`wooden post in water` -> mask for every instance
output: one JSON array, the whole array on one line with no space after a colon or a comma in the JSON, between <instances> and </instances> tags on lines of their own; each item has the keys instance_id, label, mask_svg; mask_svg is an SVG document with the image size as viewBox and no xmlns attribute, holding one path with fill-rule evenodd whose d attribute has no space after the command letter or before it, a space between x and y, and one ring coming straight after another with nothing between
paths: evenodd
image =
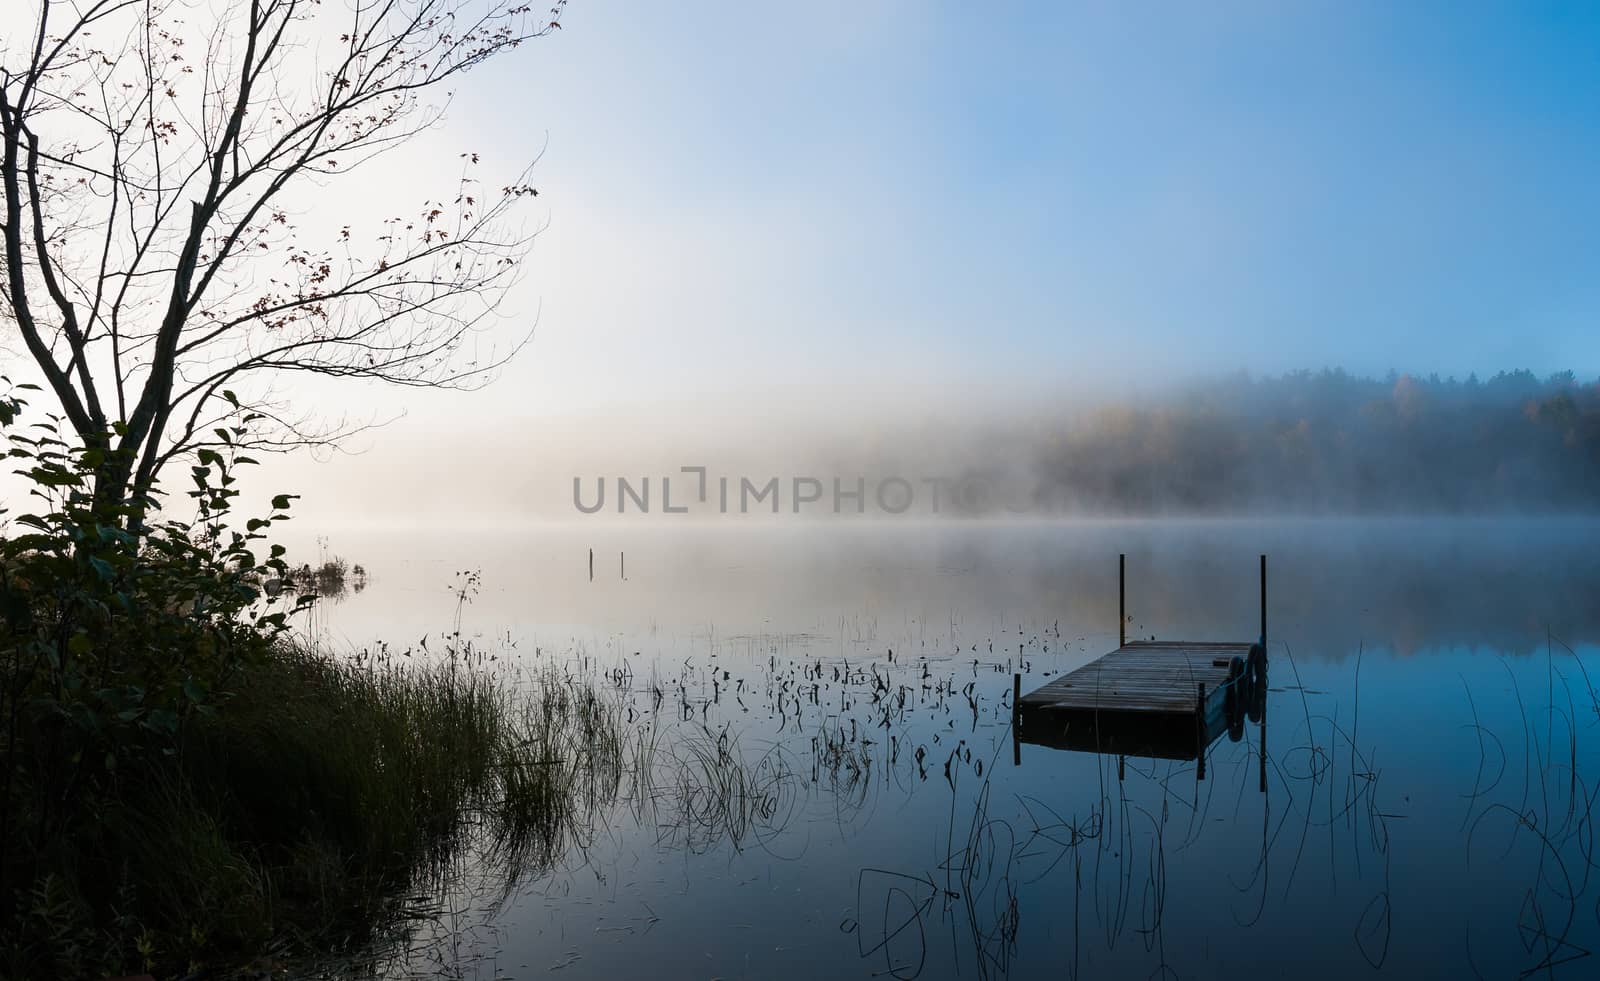
<instances>
[{"instance_id":1,"label":"wooden post in water","mask_svg":"<svg viewBox=\"0 0 1600 981\"><path fill-rule=\"evenodd\" d=\"M1264 794L1267 792L1267 769L1266 765L1267 743L1266 727L1267 715L1267 616L1266 612L1267 590L1266 554L1261 554L1260 559L1260 581L1262 668L1261 676L1256 681L1260 691L1256 694L1260 701L1259 791Z\"/></svg>"},{"instance_id":2,"label":"wooden post in water","mask_svg":"<svg viewBox=\"0 0 1600 981\"><path fill-rule=\"evenodd\" d=\"M1267 596L1267 558L1266 554L1260 554L1260 638L1263 656L1266 654L1267 632L1267 612L1266 608Z\"/></svg>"},{"instance_id":3,"label":"wooden post in water","mask_svg":"<svg viewBox=\"0 0 1600 981\"><path fill-rule=\"evenodd\" d=\"M1020 766L1020 719L1021 673L1014 673L1013 686L1013 711L1012 716L1013 758L1014 766Z\"/></svg>"},{"instance_id":4,"label":"wooden post in water","mask_svg":"<svg viewBox=\"0 0 1600 981\"><path fill-rule=\"evenodd\" d=\"M592 582L594 577L594 561L593 550L591 546L588 553L589 567L589 581Z\"/></svg>"},{"instance_id":5,"label":"wooden post in water","mask_svg":"<svg viewBox=\"0 0 1600 981\"><path fill-rule=\"evenodd\" d=\"M1125 552L1119 555L1119 648L1126 645L1125 584Z\"/></svg>"},{"instance_id":6,"label":"wooden post in water","mask_svg":"<svg viewBox=\"0 0 1600 981\"><path fill-rule=\"evenodd\" d=\"M1206 686L1202 681L1198 686L1196 710L1197 769L1197 780L1203 781L1205 777L1206 725L1205 713L1206 703Z\"/></svg>"},{"instance_id":7,"label":"wooden post in water","mask_svg":"<svg viewBox=\"0 0 1600 981\"><path fill-rule=\"evenodd\" d=\"M620 578L626 580L625 561L625 552L619 550L619 568Z\"/></svg>"},{"instance_id":8,"label":"wooden post in water","mask_svg":"<svg viewBox=\"0 0 1600 981\"><path fill-rule=\"evenodd\" d=\"M1255 695L1260 701L1259 791L1264 794L1267 790L1266 741L1267 684L1266 680L1267 644L1267 555L1260 554L1260 603L1262 662L1261 676L1255 679L1259 689Z\"/></svg>"}]
</instances>

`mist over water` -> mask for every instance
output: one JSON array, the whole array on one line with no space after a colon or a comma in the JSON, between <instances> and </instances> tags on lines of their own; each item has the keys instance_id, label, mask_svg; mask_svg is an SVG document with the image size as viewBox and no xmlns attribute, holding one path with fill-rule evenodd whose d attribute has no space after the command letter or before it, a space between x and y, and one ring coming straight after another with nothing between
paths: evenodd
<instances>
[{"instance_id":1,"label":"mist over water","mask_svg":"<svg viewBox=\"0 0 1600 981\"><path fill-rule=\"evenodd\" d=\"M480 570L484 583L467 614L481 632L526 631L551 644L603 640L612 634L722 632L828 633L864 618L894 630L992 632L1011 622L1072 624L1090 649L1116 635L1117 555L1128 555L1130 636L1225 638L1254 636L1257 616L1256 556L1269 555L1271 630L1303 656L1342 658L1362 644L1406 654L1478 646L1515 653L1542 647L1547 629L1572 644L1599 643L1600 519L1241 519L1032 522L898 521L642 524L566 522L480 529L419 529L403 538L369 528L329 529L328 548L370 569L373 585L322 612L352 645L434 631L453 612L455 574Z\"/></svg>"},{"instance_id":2,"label":"mist over water","mask_svg":"<svg viewBox=\"0 0 1600 981\"><path fill-rule=\"evenodd\" d=\"M454 622L477 651L514 671L547 666L596 681L652 750L649 785L602 813L583 847L498 899L501 884L461 882L440 896L441 928L421 931L391 973L619 975L646 961L668 975L939 978L1296 975L1310 978L1496 976L1585 960L1600 938L1586 844L1592 819L1600 642L1600 521L1584 518L1211 519L1180 520L968 521L569 522L421 529L400 538L368 527L329 528L325 546L370 570L365 588L321 603L305 628L338 645L427 659ZM1025 693L1117 646L1117 556L1126 553L1129 638L1240 640L1256 636L1259 553L1267 553L1270 678L1265 725L1211 745L1202 781L1193 762L1124 758L1022 745L1014 767L1009 708L1014 674Z\"/></svg>"},{"instance_id":3,"label":"mist over water","mask_svg":"<svg viewBox=\"0 0 1600 981\"><path fill-rule=\"evenodd\" d=\"M1523 370L1464 380L1395 375L1377 380L1326 370L1260 378L1233 376L1151 383L1128 394L1096 386L989 396L997 381L947 393L901 387L887 379L881 391L822 399L787 391L561 417L511 430L470 429L429 435L417 446L402 433L377 441L370 452L315 465L302 461L272 473L272 488L304 482L309 492L302 508L311 520L348 523L420 516L457 523L519 518L680 522L855 517L910 519L1143 516L1585 514L1600 510L1600 384L1563 373L1541 379ZM417 481L413 469L421 464L439 479ZM385 484L404 488L399 496L371 494Z\"/></svg>"}]
</instances>

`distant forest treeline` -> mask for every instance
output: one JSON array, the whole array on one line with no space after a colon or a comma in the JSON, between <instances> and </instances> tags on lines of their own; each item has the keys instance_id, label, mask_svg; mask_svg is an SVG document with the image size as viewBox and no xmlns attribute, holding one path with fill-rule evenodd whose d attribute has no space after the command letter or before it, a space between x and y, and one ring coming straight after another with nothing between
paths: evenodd
<instances>
[{"instance_id":1,"label":"distant forest treeline","mask_svg":"<svg viewBox=\"0 0 1600 981\"><path fill-rule=\"evenodd\" d=\"M1486 380L1393 375L1380 381L1327 370L1259 379L1239 378L1195 387L1142 406L1098 410L1059 430L1032 434L1037 503L1045 508L1117 513L1261 511L1361 512L1590 511L1600 509L1600 382L1581 383L1568 371L1542 379L1527 371L1502 372Z\"/></svg>"}]
</instances>

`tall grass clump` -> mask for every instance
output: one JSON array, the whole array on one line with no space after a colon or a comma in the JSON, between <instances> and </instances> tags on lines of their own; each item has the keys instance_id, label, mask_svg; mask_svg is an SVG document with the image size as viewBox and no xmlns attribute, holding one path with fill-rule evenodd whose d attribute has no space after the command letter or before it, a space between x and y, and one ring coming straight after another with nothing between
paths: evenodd
<instances>
[{"instance_id":1,"label":"tall grass clump","mask_svg":"<svg viewBox=\"0 0 1600 981\"><path fill-rule=\"evenodd\" d=\"M514 703L516 752L507 756L499 773L502 813L491 841L517 864L548 868L571 844L586 845L588 840L573 840L591 830L591 818L620 797L627 774L628 749L635 735L627 729L614 702L600 698L591 680L563 674L553 666L544 666L522 690L524 696Z\"/></svg>"},{"instance_id":2,"label":"tall grass clump","mask_svg":"<svg viewBox=\"0 0 1600 981\"><path fill-rule=\"evenodd\" d=\"M547 677L529 693L456 648L427 662L342 659L289 639L288 618L310 600L294 597L282 548L263 540L287 516L290 496L275 497L269 514L232 528L236 454L203 449L191 473L195 521L148 521L153 502L97 502L87 488L104 455L71 448L48 423L17 431L20 397L0 391L0 429L30 491L29 510L0 527L0 976L10 978L106 977L147 971L163 976L280 967L289 959L363 950L405 921L408 895L438 887L468 855L511 876L557 857L587 808L616 794L622 752L615 714L574 681Z\"/></svg>"}]
</instances>

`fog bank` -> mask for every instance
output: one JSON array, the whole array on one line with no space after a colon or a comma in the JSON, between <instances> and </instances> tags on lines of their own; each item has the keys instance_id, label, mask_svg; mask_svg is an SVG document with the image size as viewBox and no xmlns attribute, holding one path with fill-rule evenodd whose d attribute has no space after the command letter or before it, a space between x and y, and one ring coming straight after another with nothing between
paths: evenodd
<instances>
[{"instance_id":1,"label":"fog bank","mask_svg":"<svg viewBox=\"0 0 1600 981\"><path fill-rule=\"evenodd\" d=\"M978 392L883 392L845 399L820 391L516 421L488 418L466 431L377 430L356 453L319 464L306 460L270 461L253 483L306 493L305 512L312 516L379 520L387 514L467 521L513 517L583 521L883 517L1126 516L1153 515L1585 513L1600 507L1600 384L1565 373L1541 379L1523 370L1464 380L1400 375L1372 379L1323 370L1256 379L1242 375L1195 380L1120 399L1101 393L1010 399Z\"/></svg>"}]
</instances>

